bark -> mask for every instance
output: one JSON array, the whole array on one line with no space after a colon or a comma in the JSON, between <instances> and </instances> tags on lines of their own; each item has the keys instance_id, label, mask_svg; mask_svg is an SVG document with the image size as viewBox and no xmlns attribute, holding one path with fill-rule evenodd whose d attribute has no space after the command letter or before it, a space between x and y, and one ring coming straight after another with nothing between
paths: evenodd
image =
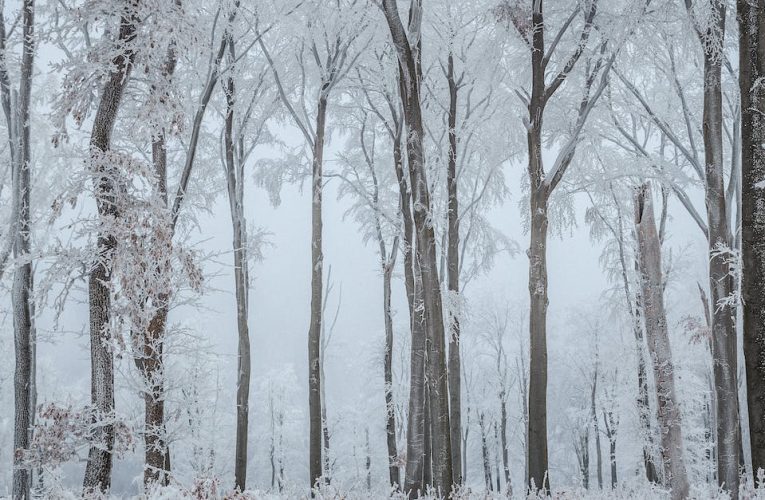
<instances>
[{"instance_id":1,"label":"bark","mask_svg":"<svg viewBox=\"0 0 765 500\"><path fill-rule=\"evenodd\" d=\"M616 427L618 426L618 422L611 410L607 412L603 409L603 418L606 435L609 441L609 452L611 481L611 488L615 489L617 485L616 446L617 442Z\"/></svg>"},{"instance_id":2,"label":"bark","mask_svg":"<svg viewBox=\"0 0 765 500\"><path fill-rule=\"evenodd\" d=\"M424 138L420 97L420 83L422 71L419 60L422 6L420 0L413 0L411 5L409 36L402 23L395 0L385 0L382 5L393 43L398 54L401 97L407 131L407 150L409 174L412 191L412 202L416 247L416 257L422 284L422 292L427 339L428 398L431 412L431 429L433 476L433 486L440 495L450 495L453 482L452 453L448 386L445 353L445 337L434 228L430 222L431 210L429 186L426 173L423 142ZM420 376L412 370L412 391L417 391L415 377ZM406 484L417 481L410 475L408 465ZM416 352L413 339L412 352L414 369ZM412 473L416 471L416 463L413 463ZM410 44L410 35L414 41L414 46ZM410 413L410 418L416 418L415 414ZM415 490L410 490L410 494L416 494Z\"/></svg>"},{"instance_id":3,"label":"bark","mask_svg":"<svg viewBox=\"0 0 765 500\"><path fill-rule=\"evenodd\" d=\"M734 321L735 309L731 307L731 299L734 292L734 281L727 262L730 258L728 251L733 249L733 240L729 227L729 218L726 212L726 199L723 158L723 120L721 72L723 58L719 52L718 44L722 44L725 36L725 4L720 0L708 0L714 21L710 27L703 29L696 27L698 37L704 49L704 87L703 136L705 151L705 184L709 254L709 282L712 302L711 329L717 416L716 436L718 463L718 483L734 497L738 498L739 472L739 427L737 365L737 347ZM690 12L692 0L686 0L686 5Z\"/></svg>"},{"instance_id":4,"label":"bark","mask_svg":"<svg viewBox=\"0 0 765 500\"><path fill-rule=\"evenodd\" d=\"M635 199L635 224L638 241L638 250L644 317L649 352L653 366L658 406L658 419L661 430L662 459L666 481L671 490L672 499L688 498L689 486L683 454L681 414L676 395L672 357L668 334L663 295L664 284L662 274L661 247L654 217L652 201L649 185L645 184L637 189Z\"/></svg>"},{"instance_id":5,"label":"bark","mask_svg":"<svg viewBox=\"0 0 765 500\"><path fill-rule=\"evenodd\" d=\"M424 458L425 454L424 425L425 396L424 385L425 347L425 320L422 303L422 286L418 268L415 263L414 254L414 225L411 208L412 195L404 171L400 135L394 142L394 160L399 187L400 203L403 225L403 247L405 283L409 308L411 336L410 391L408 410L409 414L407 425L407 457L405 473L404 491L415 494L423 489Z\"/></svg>"},{"instance_id":6,"label":"bark","mask_svg":"<svg viewBox=\"0 0 765 500\"><path fill-rule=\"evenodd\" d=\"M453 53L448 54L447 77L449 90L448 132L449 146L447 172L448 220L447 253L447 286L450 294L449 327L448 376L452 463L454 484L462 484L461 445L461 402L460 337L460 312L458 298L460 293L459 278L459 266L460 234L458 192L458 182L456 169L457 159L457 138L456 131L458 86L455 80Z\"/></svg>"},{"instance_id":7,"label":"bark","mask_svg":"<svg viewBox=\"0 0 765 500\"><path fill-rule=\"evenodd\" d=\"M369 431L368 426L365 430L365 445L366 455L365 460L366 482L366 488L368 492L371 491L372 476L371 473L371 449L369 437Z\"/></svg>"},{"instance_id":8,"label":"bark","mask_svg":"<svg viewBox=\"0 0 765 500\"><path fill-rule=\"evenodd\" d=\"M547 215L547 191L543 184L534 188L530 198L532 219L531 228L531 241L529 250L530 336L529 407L528 430L528 488L549 491L547 437L547 364L546 315L548 303L547 288L547 256L546 251L548 222ZM529 145L531 151L536 151L531 158L532 163L541 162L541 139L536 133Z\"/></svg>"},{"instance_id":9,"label":"bark","mask_svg":"<svg viewBox=\"0 0 765 500\"><path fill-rule=\"evenodd\" d=\"M742 115L742 204L741 235L742 264L743 334L753 476L757 477L759 469L765 469L765 187L765 150L762 146L765 142L765 88L761 82L765 75L765 6L760 2L737 0L739 32L739 79Z\"/></svg>"},{"instance_id":10,"label":"bark","mask_svg":"<svg viewBox=\"0 0 765 500\"><path fill-rule=\"evenodd\" d=\"M492 491L492 478L489 455L486 433L485 417L483 413L479 413L478 417L481 436L482 457L484 474L485 484L488 491Z\"/></svg>"},{"instance_id":11,"label":"bark","mask_svg":"<svg viewBox=\"0 0 765 500\"><path fill-rule=\"evenodd\" d=\"M134 360L147 388L143 394L145 410L144 419L144 445L145 451L144 474L144 487L147 491L152 483L169 484L170 452L166 437L164 399L165 395L164 374L164 342L170 296L162 293L158 298L160 306L141 337L141 350ZM168 210L167 181L167 155L166 134L163 126L152 141L152 161L158 181L158 187L164 206ZM162 78L172 79L176 67L177 57L174 44L170 45L162 72ZM158 96L159 102L164 103L168 96L163 94ZM152 86L152 92L157 92L157 86ZM180 7L180 0L176 0L176 6ZM167 272L158 268L158 273Z\"/></svg>"},{"instance_id":12,"label":"bark","mask_svg":"<svg viewBox=\"0 0 765 500\"><path fill-rule=\"evenodd\" d=\"M251 363L248 318L249 307L248 296L248 272L246 223L243 202L243 165L235 159L234 116L236 102L233 76L229 75L225 89L227 107L224 137L226 179L232 225L233 241L235 290L237 317L237 326L238 348L236 412L235 488L240 491L246 491L248 435L249 402ZM231 62L236 59L233 37L229 36L228 45Z\"/></svg>"},{"instance_id":13,"label":"bark","mask_svg":"<svg viewBox=\"0 0 765 500\"><path fill-rule=\"evenodd\" d=\"M502 459L503 471L505 481L506 489L505 493L509 498L512 497L512 488L508 450L507 429L507 409L506 392L502 390L499 397L500 405L500 442Z\"/></svg>"},{"instance_id":14,"label":"bark","mask_svg":"<svg viewBox=\"0 0 765 500\"><path fill-rule=\"evenodd\" d=\"M582 479L582 485L584 489L589 489L590 472L589 469L589 425L587 425L584 430L580 431L580 434L574 438L574 445L580 472Z\"/></svg>"},{"instance_id":15,"label":"bark","mask_svg":"<svg viewBox=\"0 0 765 500\"><path fill-rule=\"evenodd\" d=\"M90 271L88 283L91 356L91 402L94 413L90 448L83 483L84 493L100 490L104 492L110 489L114 439L114 427L112 421L114 410L114 375L110 328L111 310L110 284L112 271L110 262L111 254L117 243L113 235L101 231L97 239L98 258ZM92 169L93 181L96 188L98 213L102 220L118 219L119 215L114 203L114 187L111 173L98 160L99 156L110 149L112 133L125 88L132 70L135 53L131 47L135 38L138 20L136 14L140 0L132 0L127 3L121 16L118 37L118 45L127 48L113 59L111 74L102 91L100 102L94 120L90 143L92 159L96 160Z\"/></svg>"},{"instance_id":16,"label":"bark","mask_svg":"<svg viewBox=\"0 0 765 500\"><path fill-rule=\"evenodd\" d=\"M395 254L398 244L396 240L391 250L394 256L383 264L383 289L385 333L384 375L385 387L386 421L386 438L388 458L389 480L392 487L397 488L401 486L400 473L398 465L398 458L395 409L393 398L393 375L392 368L393 346L393 323L391 305L391 288L392 276L395 266Z\"/></svg>"},{"instance_id":17,"label":"bark","mask_svg":"<svg viewBox=\"0 0 765 500\"><path fill-rule=\"evenodd\" d=\"M321 349L323 274L322 235L323 231L322 212L322 175L326 117L328 98L323 88L317 105L316 136L314 144L312 170L312 194L311 295L311 316L308 337L309 393L309 418L310 422L309 445L309 468L311 488L315 487L322 476L323 467L322 456L322 435L323 424L322 417L320 353Z\"/></svg>"},{"instance_id":18,"label":"bark","mask_svg":"<svg viewBox=\"0 0 765 500\"><path fill-rule=\"evenodd\" d=\"M594 428L595 440L596 456L597 472L598 488L603 489L602 462L602 453L598 420L596 405L596 397L598 378L598 370L597 359L591 389L591 413L592 423Z\"/></svg>"},{"instance_id":19,"label":"bark","mask_svg":"<svg viewBox=\"0 0 765 500\"><path fill-rule=\"evenodd\" d=\"M33 380L34 359L33 342L34 335L33 314L34 309L32 293L33 277L31 258L31 216L30 212L31 174L30 117L31 89L35 47L34 19L35 9L34 0L25 0L22 6L23 14L23 46L16 119L12 121L16 131L9 130L9 138L16 138L17 156L12 160L14 197L18 200L17 227L13 250L15 258L19 260L14 275L12 294L15 363L14 376L14 445L13 498L30 498L31 481L31 470L21 461L31 442L34 407Z\"/></svg>"}]
</instances>

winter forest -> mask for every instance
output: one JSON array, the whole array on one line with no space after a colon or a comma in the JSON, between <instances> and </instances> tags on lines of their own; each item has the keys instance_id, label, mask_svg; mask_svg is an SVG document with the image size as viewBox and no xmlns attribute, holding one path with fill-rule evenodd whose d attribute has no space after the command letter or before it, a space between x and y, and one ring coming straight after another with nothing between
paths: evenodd
<instances>
[{"instance_id":1,"label":"winter forest","mask_svg":"<svg viewBox=\"0 0 765 500\"><path fill-rule=\"evenodd\" d=\"M0 498L319 499L752 499L765 497L765 0L0 0Z\"/></svg>"}]
</instances>

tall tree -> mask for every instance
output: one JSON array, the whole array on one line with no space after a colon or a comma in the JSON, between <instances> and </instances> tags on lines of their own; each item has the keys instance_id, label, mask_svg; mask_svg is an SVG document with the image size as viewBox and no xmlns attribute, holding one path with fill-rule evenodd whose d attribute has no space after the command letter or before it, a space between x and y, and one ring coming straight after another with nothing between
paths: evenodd
<instances>
[{"instance_id":1,"label":"tall tree","mask_svg":"<svg viewBox=\"0 0 765 500\"><path fill-rule=\"evenodd\" d=\"M664 279L662 275L661 245L654 217L653 202L649 184L644 184L635 190L635 228L638 244L638 256L645 326L649 352L653 366L659 423L661 430L661 451L665 480L670 488L673 500L687 498L689 494L689 483L683 453L682 428L680 410L675 388L675 374L668 333L666 314L664 304Z\"/></svg>"},{"instance_id":2,"label":"tall tree","mask_svg":"<svg viewBox=\"0 0 765 500\"><path fill-rule=\"evenodd\" d=\"M704 54L704 72L703 134L705 158L705 184L709 256L709 282L712 304L711 324L712 352L714 367L716 418L716 435L718 474L718 482L734 499L738 498L740 442L740 430L738 404L737 359L737 346L734 320L736 312L732 298L736 291L733 276L729 269L730 254L734 247L727 209L723 154L722 53L725 34L726 4L720 0L707 0L703 17L694 14L694 0L685 0Z\"/></svg>"},{"instance_id":3,"label":"tall tree","mask_svg":"<svg viewBox=\"0 0 765 500\"><path fill-rule=\"evenodd\" d=\"M762 1L737 0L737 10L739 33L739 78L742 119L742 147L741 151L742 193L741 229L742 237L742 267L743 335L753 475L757 477L759 470L765 469L765 362L765 267L765 179L765 126L765 88L762 84L765 73L765 6Z\"/></svg>"},{"instance_id":4,"label":"tall tree","mask_svg":"<svg viewBox=\"0 0 765 500\"><path fill-rule=\"evenodd\" d=\"M408 29L403 26L395 0L384 0L381 4L398 58L400 81L400 93L407 130L407 152L412 201L414 229L416 246L415 259L419 265L426 329L426 369L428 381L428 397L432 453L433 487L444 496L450 494L453 482L451 434L445 352L445 336L440 284L438 274L435 232L431 221L431 203L429 185L427 179L423 144L424 132L421 102L421 89L422 71L421 62L422 0L412 0L410 4ZM414 495L421 486L420 478L416 476L419 456L408 456L407 473L404 488ZM412 380L412 393L410 397L410 418L417 418L417 412L411 413L413 407L425 403L416 399L415 384L419 383L415 369L420 367L414 358L417 354L413 347ZM419 440L418 429L410 425L408 440ZM412 345L418 340L413 337Z\"/></svg>"},{"instance_id":5,"label":"tall tree","mask_svg":"<svg viewBox=\"0 0 765 500\"><path fill-rule=\"evenodd\" d=\"M354 65L359 53L352 49L364 25L363 20L350 15L357 7L355 1L324 4L315 0L298 6L286 13L285 20L296 20L300 29L305 29L309 35L306 40L298 44L295 55L299 65L298 71L304 76L309 67L318 73L316 100L309 104L316 111L311 119L306 110L306 99L310 99L306 79L302 77L302 85L297 91L299 103L295 104L289 95L290 91L264 41L259 38L259 44L272 71L281 101L295 125L299 128L311 153L311 300L308 339L309 431L309 478L312 489L322 476L323 466L322 454L323 422L322 418L320 350L321 346L323 291L323 231L322 202L324 178L324 148L327 132L327 115L332 92Z\"/></svg>"},{"instance_id":6,"label":"tall tree","mask_svg":"<svg viewBox=\"0 0 765 500\"><path fill-rule=\"evenodd\" d=\"M12 293L15 365L14 376L14 460L12 493L14 498L30 498L31 470L22 462L31 444L35 394L34 379L35 360L34 335L33 272L31 254L31 132L30 108L36 43L35 24L35 0L24 0L22 7L22 49L18 88L13 88L8 72L7 50L8 44L4 16L0 5L0 96L6 120L11 164L13 197L10 230L6 236L5 248L0 257L0 278L11 249L17 262L14 274Z\"/></svg>"},{"instance_id":7,"label":"tall tree","mask_svg":"<svg viewBox=\"0 0 765 500\"><path fill-rule=\"evenodd\" d=\"M91 399L94 415L94 430L83 482L84 493L110 489L114 440L114 375L112 345L110 330L111 312L110 284L112 273L110 257L117 243L115 237L107 231L101 230L97 240L97 260L91 268L88 279L91 357ZM110 74L102 90L99 105L94 119L90 142L91 170L96 191L98 212L103 223L120 218L115 203L115 187L112 171L115 167L107 164L113 130L126 86L133 68L136 52L134 46L139 19L138 14L141 0L130 0L122 6L116 43L119 52L113 59Z\"/></svg>"},{"instance_id":8,"label":"tall tree","mask_svg":"<svg viewBox=\"0 0 765 500\"><path fill-rule=\"evenodd\" d=\"M548 212L550 197L562 179L573 159L580 136L592 109L605 88L609 71L614 57L606 55L607 40L601 40L595 56L584 56L587 60L582 97L577 110L576 122L566 141L561 147L551 170L545 173L543 162L543 118L548 104L586 52L598 8L597 0L588 2L583 9L577 4L548 47L544 38L549 29L544 17L543 0L533 1L530 14L518 4L504 3L498 11L499 17L511 21L528 47L531 58L531 93L519 94L528 110L528 117L524 119L527 132L528 152L528 173L530 182L529 211L530 216L529 277L530 311L530 361L528 439L527 447L528 461L528 486L533 489L549 490L547 439L547 323L548 292L547 260ZM546 82L546 75L553 70L549 65L564 34L580 12L584 17L578 41L574 50L558 68L550 82Z\"/></svg>"}]
</instances>

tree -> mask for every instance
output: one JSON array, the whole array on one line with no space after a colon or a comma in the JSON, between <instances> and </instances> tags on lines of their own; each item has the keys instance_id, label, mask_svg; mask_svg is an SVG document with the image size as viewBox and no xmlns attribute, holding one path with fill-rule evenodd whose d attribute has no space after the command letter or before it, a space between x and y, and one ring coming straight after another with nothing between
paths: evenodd
<instances>
[{"instance_id":1,"label":"tree","mask_svg":"<svg viewBox=\"0 0 765 500\"><path fill-rule=\"evenodd\" d=\"M364 25L363 19L352 17L356 7L355 1L326 4L314 1L299 5L287 13L286 21L290 16L310 34L304 43L300 43L295 53L300 66L297 71L305 72L311 66L318 74L315 84L318 88L317 100L309 105L315 107L315 125L311 125L311 119L305 110L308 91L305 79L301 88L297 89L297 104L293 103L282 76L263 40L259 38L259 45L271 69L282 102L294 123L300 130L311 153L312 232L311 243L311 311L308 338L310 449L310 483L313 488L321 477L323 468L322 453L322 418L320 353L322 324L323 260L323 230L322 209L324 150L327 131L327 111L333 89L341 82L354 65L359 53L352 50ZM322 13L317 15L316 8Z\"/></svg>"},{"instance_id":2,"label":"tree","mask_svg":"<svg viewBox=\"0 0 765 500\"><path fill-rule=\"evenodd\" d=\"M429 220L431 216L430 192L426 173L423 143L424 135L421 101L421 43L422 5L420 0L411 0L408 29L404 29L395 0L383 0L382 7L399 61L400 93L407 130L407 151L410 183L412 191L414 229L416 245L416 259L419 265L419 277L421 281L426 329L428 392L432 446L433 485L440 494L448 495L452 488L453 479L450 417L449 413L443 313L438 273L435 236L433 227ZM417 354L414 345L418 340L413 337L412 358L412 393L410 397L410 419L418 418L416 407L425 404L420 398L419 380ZM408 456L405 490L415 495L422 486L419 471L420 455ZM408 441L418 442L421 438L419 423L409 427ZM407 451L419 452L416 448Z\"/></svg>"},{"instance_id":3,"label":"tree","mask_svg":"<svg viewBox=\"0 0 765 500\"><path fill-rule=\"evenodd\" d=\"M35 412L34 375L35 362L34 303L32 293L34 283L31 250L31 137L30 110L36 41L35 26L35 0L25 0L22 4L22 50L18 84L18 89L12 88L8 70L7 52L8 44L4 15L0 6L0 87L0 99L6 119L12 173L13 205L9 230L0 257L0 278L3 273L11 248L17 261L12 290L15 364L14 381L14 443L13 498L30 498L31 472L22 462L25 451L29 449L32 438L33 416Z\"/></svg>"},{"instance_id":4,"label":"tree","mask_svg":"<svg viewBox=\"0 0 765 500\"><path fill-rule=\"evenodd\" d=\"M732 300L735 288L733 276L729 270L730 253L735 246L729 226L723 159L723 119L722 86L723 45L725 36L725 3L719 0L709 0L702 9L706 11L702 16L695 13L693 0L684 0L704 53L704 94L703 133L705 157L705 184L709 255L709 282L712 304L711 324L712 350L716 396L716 437L718 461L718 483L734 497L738 498L740 445L741 440L738 405L737 358L736 332L734 322L736 312ZM730 182L737 182L734 172Z\"/></svg>"},{"instance_id":5,"label":"tree","mask_svg":"<svg viewBox=\"0 0 765 500\"><path fill-rule=\"evenodd\" d=\"M646 334L649 352L652 361L658 405L658 417L661 430L662 459L665 477L673 499L687 498L689 494L689 484L683 454L682 430L680 413L675 388L675 375L667 329L667 322L664 304L664 283L661 266L661 246L654 218L653 203L649 184L644 184L635 191L635 227L638 243L638 257Z\"/></svg>"},{"instance_id":6,"label":"tree","mask_svg":"<svg viewBox=\"0 0 765 500\"><path fill-rule=\"evenodd\" d=\"M765 366L762 361L765 355L765 259L765 191L762 186L765 181L765 150L761 147L765 140L765 124L762 119L765 108L765 88L761 83L765 73L765 59L762 54L763 47L762 36L765 31L765 6L760 2L737 0L737 10L739 33L739 77L742 117L742 147L741 151L742 193L741 229L742 239L742 267L743 334L753 475L757 477L760 469L765 469Z\"/></svg>"},{"instance_id":7,"label":"tree","mask_svg":"<svg viewBox=\"0 0 765 500\"><path fill-rule=\"evenodd\" d=\"M96 490L107 491L111 485L112 451L114 440L114 430L112 422L114 407L114 373L110 331L111 303L109 284L111 277L110 255L117 243L113 235L104 230L98 236L97 246L98 258L90 271L88 284L89 295L91 357L91 396L95 429L85 472L83 487L85 493ZM120 50L113 60L109 78L103 87L100 101L93 125L90 142L91 168L97 195L98 212L103 222L120 218L115 203L113 166L108 164L108 155L111 145L111 137L127 82L132 71L136 53L133 46L139 21L137 16L141 0L132 0L125 3L119 16L119 28L116 43Z\"/></svg>"},{"instance_id":8,"label":"tree","mask_svg":"<svg viewBox=\"0 0 765 500\"><path fill-rule=\"evenodd\" d=\"M548 299L547 288L547 262L548 210L550 198L572 162L580 136L590 113L604 90L614 56L607 53L608 39L599 40L594 55L584 57L587 61L581 99L575 125L560 150L550 171L545 173L542 156L543 140L543 119L547 105L569 76L587 49L598 9L598 1L588 2L583 11L578 4L556 35L548 48L545 42L545 35L549 30L549 23L545 19L542 1L535 1L529 12L517 2L505 2L497 10L498 17L513 24L529 50L531 58L531 93L517 93L528 109L528 118L524 118L528 143L528 173L530 185L529 205L530 233L529 260L530 328L529 435L527 446L529 460L528 485L531 489L549 490L547 441L547 352L546 329ZM552 80L547 84L548 66L562 39L581 10L583 22L575 49L558 68Z\"/></svg>"}]
</instances>

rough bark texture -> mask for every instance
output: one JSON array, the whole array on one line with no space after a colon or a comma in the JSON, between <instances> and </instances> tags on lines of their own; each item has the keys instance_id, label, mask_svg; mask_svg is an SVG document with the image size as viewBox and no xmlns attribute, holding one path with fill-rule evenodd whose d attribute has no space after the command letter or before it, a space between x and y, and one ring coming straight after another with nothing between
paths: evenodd
<instances>
[{"instance_id":1,"label":"rough bark texture","mask_svg":"<svg viewBox=\"0 0 765 500\"><path fill-rule=\"evenodd\" d=\"M460 314L458 297L460 293L459 276L460 225L459 220L458 184L456 168L457 160L457 136L456 131L458 88L454 73L454 58L451 51L448 56L447 69L447 78L449 90L448 131L449 145L447 171L448 218L447 255L447 287L450 295L449 326L448 377L453 477L455 484L462 484L461 443L461 386L460 333Z\"/></svg>"},{"instance_id":2,"label":"rough bark texture","mask_svg":"<svg viewBox=\"0 0 765 500\"><path fill-rule=\"evenodd\" d=\"M153 483L169 484L170 464L170 452L166 437L165 413L164 354L164 342L170 297L163 293L158 297L159 307L141 340L141 350L135 358L135 362L147 388L143 395L145 408L144 423L144 446L145 452L144 475L144 488L148 490ZM166 133L163 125L152 142L152 161L158 182L158 186L165 209L169 209L167 190L167 154ZM172 79L177 63L177 56L174 45L170 44L161 77L167 80ZM168 96L163 93L157 96L160 103L167 102ZM176 6L180 7L182 0L175 0ZM158 274L169 270L158 269ZM152 91L157 93L157 87L153 86Z\"/></svg>"},{"instance_id":3,"label":"rough bark texture","mask_svg":"<svg viewBox=\"0 0 765 500\"><path fill-rule=\"evenodd\" d=\"M598 488L603 489L602 459L602 451L596 403L596 399L598 379L598 361L596 353L596 362L591 389L591 414L595 437L596 458L597 472Z\"/></svg>"},{"instance_id":4,"label":"rough bark texture","mask_svg":"<svg viewBox=\"0 0 765 500\"><path fill-rule=\"evenodd\" d=\"M649 187L646 183L637 189L635 199L635 224L638 243L638 251L645 326L649 352L652 361L658 405L658 419L661 430L662 459L666 481L671 490L672 499L688 498L689 484L683 454L681 416L675 391L674 368L669 340L663 294L664 284L662 275L661 246L654 218L653 205Z\"/></svg>"},{"instance_id":5,"label":"rough bark texture","mask_svg":"<svg viewBox=\"0 0 765 500\"><path fill-rule=\"evenodd\" d=\"M20 261L15 270L12 293L15 362L14 379L14 447L13 498L30 498L31 472L21 461L31 442L34 407L33 380L34 357L33 340L34 336L33 311L33 273L30 253L31 249L30 235L31 227L30 205L31 181L30 114L31 89L35 47L34 20L35 6L33 0L25 0L23 4L23 47L16 118L12 122L16 130L9 132L9 137L16 139L16 156L12 161L14 195L18 200L18 221L14 244L14 256Z\"/></svg>"},{"instance_id":6,"label":"rough bark texture","mask_svg":"<svg viewBox=\"0 0 765 500\"><path fill-rule=\"evenodd\" d=\"M321 349L323 278L322 227L322 173L327 104L327 96L322 92L317 106L316 133L313 153L312 176L312 195L311 294L311 317L308 338L309 392L309 468L311 487L315 486L322 476L322 418L320 353Z\"/></svg>"},{"instance_id":7,"label":"rough bark texture","mask_svg":"<svg viewBox=\"0 0 765 500\"><path fill-rule=\"evenodd\" d=\"M421 279L427 342L428 401L431 414L430 423L432 450L433 486L441 495L447 495L451 492L453 481L451 436L445 351L445 336L434 228L430 222L430 195L425 166L423 141L424 137L420 97L421 66L419 58L422 8L420 0L411 0L409 36L402 23L395 0L384 0L383 7L393 44L397 50L401 80L401 97L407 129L407 150L410 184L412 188L412 203L416 248L415 258ZM416 463L412 463L412 476L407 465L406 484L416 484ZM413 339L412 353L413 357L412 391L416 391L415 357L416 353ZM410 401L410 408L420 403L416 401ZM410 494L416 494L415 489L410 489ZM409 435L414 439L418 439L418 435ZM410 413L410 419L417 415Z\"/></svg>"},{"instance_id":8,"label":"rough bark texture","mask_svg":"<svg viewBox=\"0 0 765 500\"><path fill-rule=\"evenodd\" d=\"M84 492L109 490L111 484L112 452L114 441L114 429L112 421L114 410L114 375L110 328L111 310L110 284L111 278L111 254L116 244L115 238L109 234L102 233L98 235L97 244L98 258L90 272L88 281L91 358L91 401L94 413L93 421L94 427L91 438L93 442L90 448L83 483ZM140 0L131 0L126 5L120 20L118 45L127 49L114 58L112 72L102 91L100 102L94 120L90 143L91 153L96 160L92 174L97 193L97 204L99 216L106 219L119 217L113 199L114 186L112 176L96 158L110 149L112 133L123 94L131 72L135 55L131 47L136 34L136 11Z\"/></svg>"},{"instance_id":9,"label":"rough bark texture","mask_svg":"<svg viewBox=\"0 0 765 500\"><path fill-rule=\"evenodd\" d=\"M757 471L765 468L765 150L761 145L765 143L765 88L761 81L765 75L765 7L761 1L738 0L740 90L742 115L742 242L743 276L742 283L744 348L753 475L757 478Z\"/></svg>"}]
</instances>

